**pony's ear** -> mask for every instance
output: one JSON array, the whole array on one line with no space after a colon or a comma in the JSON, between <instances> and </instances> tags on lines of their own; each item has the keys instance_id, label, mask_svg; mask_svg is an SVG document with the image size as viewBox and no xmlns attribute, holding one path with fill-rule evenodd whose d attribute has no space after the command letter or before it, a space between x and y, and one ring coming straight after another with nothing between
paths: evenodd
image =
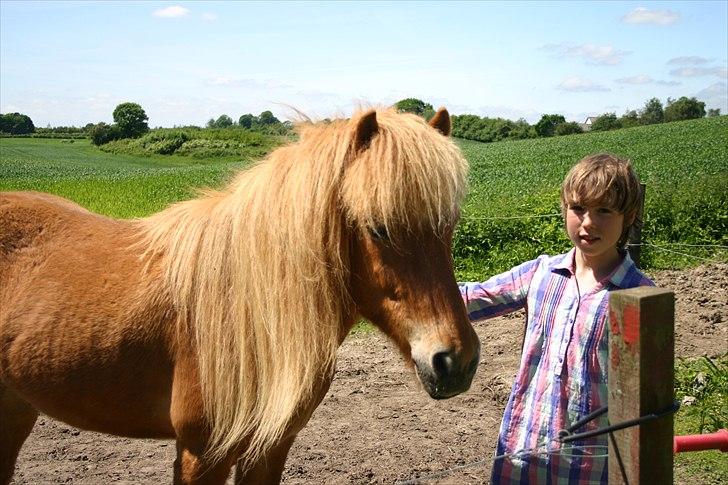
<instances>
[{"instance_id":1,"label":"pony's ear","mask_svg":"<svg viewBox=\"0 0 728 485\"><path fill-rule=\"evenodd\" d=\"M354 153L357 153L367 148L371 140L378 133L378 124L375 110L370 110L359 119L357 124L354 139Z\"/></svg>"},{"instance_id":2,"label":"pony's ear","mask_svg":"<svg viewBox=\"0 0 728 485\"><path fill-rule=\"evenodd\" d=\"M451 125L450 116L448 112L445 108L440 108L432 118L428 124L437 130L445 136L449 136L451 132Z\"/></svg>"}]
</instances>

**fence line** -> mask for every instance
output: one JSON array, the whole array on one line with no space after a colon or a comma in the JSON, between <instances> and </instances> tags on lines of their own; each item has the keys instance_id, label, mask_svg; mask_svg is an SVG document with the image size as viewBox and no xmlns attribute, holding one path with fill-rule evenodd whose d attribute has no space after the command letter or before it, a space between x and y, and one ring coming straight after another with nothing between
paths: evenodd
<instances>
[{"instance_id":1,"label":"fence line","mask_svg":"<svg viewBox=\"0 0 728 485\"><path fill-rule=\"evenodd\" d=\"M689 254L665 248L661 246L648 243L642 243L638 245L640 246L644 246L653 248L660 251L667 252L680 255L686 257L692 258L703 261L715 263L723 263L724 261L696 256ZM629 246L637 246L632 244Z\"/></svg>"},{"instance_id":2,"label":"fence line","mask_svg":"<svg viewBox=\"0 0 728 485\"><path fill-rule=\"evenodd\" d=\"M543 218L556 217L556 216L560 217L563 215L560 213L556 213L552 214L543 214L539 215L537 214L533 215L511 216L485 216L481 217L477 216L469 216L465 215L460 218L463 220L493 220L516 219L524 219Z\"/></svg>"}]
</instances>

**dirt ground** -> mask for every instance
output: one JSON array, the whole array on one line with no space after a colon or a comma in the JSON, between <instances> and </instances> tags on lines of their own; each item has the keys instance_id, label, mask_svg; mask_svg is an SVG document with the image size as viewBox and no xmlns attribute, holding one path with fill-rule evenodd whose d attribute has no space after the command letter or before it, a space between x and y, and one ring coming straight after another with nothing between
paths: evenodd
<instances>
[{"instance_id":1,"label":"dirt ground","mask_svg":"<svg viewBox=\"0 0 728 485\"><path fill-rule=\"evenodd\" d=\"M414 376L404 365L396 349L380 334L352 336L340 348L336 377L328 394L296 441L288 457L283 482L289 484L328 483L391 483L429 477L425 483L486 483L500 420L518 363L523 321L523 314L516 314L476 324L482 347L481 361L470 392L445 401L433 401L419 388ZM14 479L15 484L70 483L101 484L110 483L171 483L175 447L172 441L134 440L81 431L41 415L21 452ZM666 271L649 273L658 285L674 290L676 295L676 353L677 357L716 356L728 352L728 264L714 264L686 271ZM696 484L676 471L676 482ZM467 464L472 466L450 472L452 468Z\"/></svg>"}]
</instances>

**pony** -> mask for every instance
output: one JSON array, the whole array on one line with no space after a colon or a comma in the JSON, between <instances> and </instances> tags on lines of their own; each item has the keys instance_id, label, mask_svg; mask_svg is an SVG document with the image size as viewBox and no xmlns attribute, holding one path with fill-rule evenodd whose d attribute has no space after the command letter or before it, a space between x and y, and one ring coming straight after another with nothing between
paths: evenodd
<instances>
[{"instance_id":1,"label":"pony","mask_svg":"<svg viewBox=\"0 0 728 485\"><path fill-rule=\"evenodd\" d=\"M441 108L430 121L389 109L370 109L329 124L303 124L298 140L275 150L267 158L238 173L226 187L177 204L144 219L118 220L95 214L61 197L35 192L0 193L0 483L9 483L21 447L40 412L79 428L124 436L176 440L174 483L224 483L234 466L236 483L279 483L290 446L328 390L334 375L337 348L360 317L368 320L394 340L427 394L439 400L468 390L479 361L479 341L467 317L454 276L451 249L453 232L467 185L467 163L450 137L450 114Z\"/></svg>"}]
</instances>

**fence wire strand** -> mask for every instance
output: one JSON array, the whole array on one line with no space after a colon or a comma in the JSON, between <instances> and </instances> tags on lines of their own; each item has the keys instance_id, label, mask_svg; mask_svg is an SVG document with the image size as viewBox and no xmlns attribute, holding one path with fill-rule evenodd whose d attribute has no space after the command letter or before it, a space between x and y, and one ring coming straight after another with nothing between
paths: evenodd
<instances>
[{"instance_id":1,"label":"fence wire strand","mask_svg":"<svg viewBox=\"0 0 728 485\"><path fill-rule=\"evenodd\" d=\"M671 249L666 248L662 246L649 243L643 243L639 244L630 244L627 246L637 246L648 247L656 249L656 250L675 254L690 258L692 258L703 261L715 263L723 263L724 261L719 260L710 258L706 258L689 254ZM720 247L719 245L715 247Z\"/></svg>"},{"instance_id":2,"label":"fence wire strand","mask_svg":"<svg viewBox=\"0 0 728 485\"><path fill-rule=\"evenodd\" d=\"M560 217L563 215L560 213L555 213L553 214L538 214L532 215L510 216L472 216L464 215L460 218L463 220L496 220L519 219L548 218L553 217Z\"/></svg>"}]
</instances>

